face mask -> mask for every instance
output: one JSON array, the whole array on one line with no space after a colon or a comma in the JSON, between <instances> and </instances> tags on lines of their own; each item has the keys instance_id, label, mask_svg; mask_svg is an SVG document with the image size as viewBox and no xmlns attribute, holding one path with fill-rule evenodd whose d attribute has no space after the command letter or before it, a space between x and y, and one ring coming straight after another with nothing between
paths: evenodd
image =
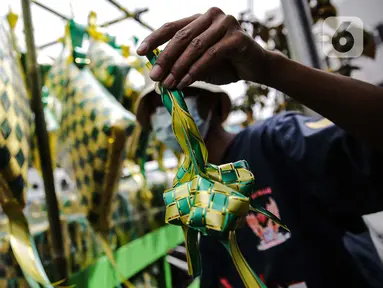
<instances>
[{"instance_id":1,"label":"face mask","mask_svg":"<svg viewBox=\"0 0 383 288\"><path fill-rule=\"evenodd\" d=\"M182 152L182 150L178 143L176 138L172 130L171 120L171 116L168 112L165 107L158 107L153 115L151 115L151 123L152 127L157 139L163 143L171 149L176 152ZM206 120L203 120L200 116L198 112L197 103L197 97L187 97L185 99L189 112L193 118L204 140L207 135L208 131L212 113L210 111Z\"/></svg>"}]
</instances>

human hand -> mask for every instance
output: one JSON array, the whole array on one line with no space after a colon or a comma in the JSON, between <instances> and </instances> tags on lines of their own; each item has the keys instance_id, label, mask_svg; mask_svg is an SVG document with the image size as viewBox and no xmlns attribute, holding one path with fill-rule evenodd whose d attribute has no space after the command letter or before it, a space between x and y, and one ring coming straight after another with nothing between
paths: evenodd
<instances>
[{"instance_id":1,"label":"human hand","mask_svg":"<svg viewBox=\"0 0 383 288\"><path fill-rule=\"evenodd\" d=\"M162 81L164 87L181 89L199 80L219 85L244 80L267 84L268 76L268 52L261 47L243 30L238 22L233 16L224 14L220 9L215 7L210 9L204 14L200 14L172 22L167 23L144 39L137 51L138 55L143 55L170 40L170 42L162 52L150 73L150 77L155 81Z\"/></svg>"}]
</instances>

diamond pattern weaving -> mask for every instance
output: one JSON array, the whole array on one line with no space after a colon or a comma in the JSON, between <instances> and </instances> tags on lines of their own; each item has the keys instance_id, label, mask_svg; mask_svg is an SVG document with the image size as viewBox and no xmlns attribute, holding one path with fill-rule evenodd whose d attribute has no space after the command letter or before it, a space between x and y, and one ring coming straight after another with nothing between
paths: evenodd
<instances>
[{"instance_id":1,"label":"diamond pattern weaving","mask_svg":"<svg viewBox=\"0 0 383 288\"><path fill-rule=\"evenodd\" d=\"M109 227L111 202L115 191L116 183L120 176L122 161L125 154L125 146L127 138L133 131L135 124L135 117L123 108L107 90L99 84L87 68L79 69L73 64L68 64L62 56L53 67L48 76L47 86L52 93L61 93L55 96L63 100L63 111L59 136L60 144L58 148L61 160L69 155L71 163L69 169L73 170L77 187L81 194L81 204L88 207L88 218L96 230L107 231ZM66 86L59 85L66 82Z\"/></svg>"},{"instance_id":2,"label":"diamond pattern weaving","mask_svg":"<svg viewBox=\"0 0 383 288\"><path fill-rule=\"evenodd\" d=\"M12 42L4 27L0 27L0 174L5 186L9 186L5 191L3 188L0 196L0 202L7 202L12 198L16 199L23 207L25 204L25 197L28 165L30 156L30 142L31 136L32 116L29 101L20 70L14 55L12 48L7 44Z\"/></svg>"}]
</instances>

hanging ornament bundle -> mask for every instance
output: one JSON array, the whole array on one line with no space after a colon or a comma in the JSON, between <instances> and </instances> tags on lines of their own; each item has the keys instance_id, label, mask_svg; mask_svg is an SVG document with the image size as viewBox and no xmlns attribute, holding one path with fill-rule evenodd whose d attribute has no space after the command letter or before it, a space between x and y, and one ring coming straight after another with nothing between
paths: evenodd
<instances>
[{"instance_id":1,"label":"hanging ornament bundle","mask_svg":"<svg viewBox=\"0 0 383 288\"><path fill-rule=\"evenodd\" d=\"M170 224L181 226L184 232L189 273L195 277L200 275L200 261L197 241L198 233L218 238L227 249L245 286L249 288L260 287L266 287L249 266L241 253L237 243L235 230L242 224L249 210L255 211L264 215L287 229L276 216L262 207L254 207L250 205L249 195L253 191L255 182L253 175L250 171L247 162L243 160L233 163L229 163L217 166L207 162L208 152L203 140L197 127L187 108L182 92L178 90L170 90L165 88L159 83L163 105L171 115L173 132L185 154L184 161L180 166L174 179L173 188L165 191L163 196L166 207L165 221ZM147 54L149 70L154 66L160 51L157 49Z\"/></svg>"}]
</instances>

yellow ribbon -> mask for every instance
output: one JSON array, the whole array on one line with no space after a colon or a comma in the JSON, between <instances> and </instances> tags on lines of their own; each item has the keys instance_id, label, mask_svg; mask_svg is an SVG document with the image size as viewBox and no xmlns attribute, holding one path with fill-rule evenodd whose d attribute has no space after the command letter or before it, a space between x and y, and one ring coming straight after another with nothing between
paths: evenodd
<instances>
[{"instance_id":1,"label":"yellow ribbon","mask_svg":"<svg viewBox=\"0 0 383 288\"><path fill-rule=\"evenodd\" d=\"M7 18L10 26L10 35L11 41L7 42L7 37L0 40L0 51L7 53L12 50L11 47L4 47L11 42L16 53L16 60L11 53L6 57L0 57L0 66L5 67L17 67L9 75L7 69L3 70L0 79L10 79L9 84L0 80L0 85L3 95L8 96L9 106L3 113L3 117L8 121L9 129L9 135L0 137L0 146L3 149L1 153L10 154L9 164L0 171L0 203L5 213L8 217L8 230L10 237L10 243L17 262L29 281L35 281L42 285L51 287L60 285L64 280L59 281L55 283L50 282L45 272L39 257L25 217L23 213L23 209L25 204L25 195L27 178L28 160L30 154L29 140L31 136L31 113L28 101L28 92L25 88L25 77L22 66L14 32L18 16L10 11ZM19 159L15 154L19 148ZM13 187L17 180L17 188ZM6 32L2 33L8 36Z\"/></svg>"},{"instance_id":2,"label":"yellow ribbon","mask_svg":"<svg viewBox=\"0 0 383 288\"><path fill-rule=\"evenodd\" d=\"M22 210L22 206L15 200L11 200L2 204L2 207L9 220L8 229L10 242L12 249L14 255L23 272L25 273L38 283L47 287L74 287L72 286L59 286L67 280L65 279L52 283L51 283L46 274L35 247L34 241L29 230L27 221ZM6 188L6 184L0 175L0 189Z\"/></svg>"},{"instance_id":3,"label":"yellow ribbon","mask_svg":"<svg viewBox=\"0 0 383 288\"><path fill-rule=\"evenodd\" d=\"M266 287L263 283L252 271L251 267L249 266L241 252L237 243L235 231L230 231L229 234L229 249L232 256L233 262L238 272L246 287L250 288L257 287Z\"/></svg>"}]
</instances>

